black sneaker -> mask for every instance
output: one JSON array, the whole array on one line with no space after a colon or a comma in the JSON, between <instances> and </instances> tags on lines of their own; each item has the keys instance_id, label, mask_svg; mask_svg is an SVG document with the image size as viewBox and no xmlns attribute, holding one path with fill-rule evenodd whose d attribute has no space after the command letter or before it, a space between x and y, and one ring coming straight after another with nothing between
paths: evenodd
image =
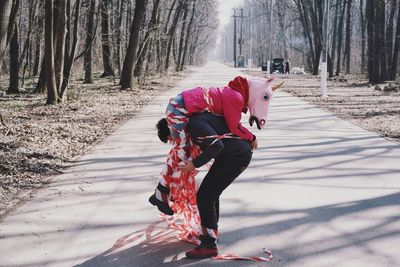
<instances>
[{"instance_id":1,"label":"black sneaker","mask_svg":"<svg viewBox=\"0 0 400 267\"><path fill-rule=\"evenodd\" d=\"M173 215L174 213L174 211L170 208L168 204L164 202L157 199L154 193L149 199L149 201L152 205L157 206L158 210L167 215Z\"/></svg>"}]
</instances>

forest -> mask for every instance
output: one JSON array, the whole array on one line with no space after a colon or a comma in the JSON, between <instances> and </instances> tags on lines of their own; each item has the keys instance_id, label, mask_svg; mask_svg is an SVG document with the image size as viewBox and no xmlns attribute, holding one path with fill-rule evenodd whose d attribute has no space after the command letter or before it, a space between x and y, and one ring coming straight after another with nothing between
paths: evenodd
<instances>
[{"instance_id":1,"label":"forest","mask_svg":"<svg viewBox=\"0 0 400 267\"><path fill-rule=\"evenodd\" d=\"M33 93L47 93L47 104L55 104L64 101L70 82L75 79L83 79L83 83L93 83L93 73L101 72L100 77L112 76L119 80L120 88L125 89L131 88L144 77L158 73L165 73L171 70L179 72L186 66L201 63L208 48L214 44L216 30L218 26L216 11L216 1L208 0L148 0L45 0L5 0L0 2L0 50L1 74L9 76L9 84L6 90L6 94L17 94L27 79L37 79Z\"/></svg>"},{"instance_id":2,"label":"forest","mask_svg":"<svg viewBox=\"0 0 400 267\"><path fill-rule=\"evenodd\" d=\"M375 84L398 79L398 66L400 42L400 1L396 0L329 0L328 25L327 55L329 77L350 74L357 74L367 78L371 84ZM323 41L324 0L283 0L279 1L261 0L245 0L242 6L231 12L236 11L237 51L241 50L245 59L251 59L255 66L259 66L264 62L275 57L289 59L292 66L304 67L310 74L318 75ZM222 61L233 62L233 42L234 22L232 21L221 33L221 41L218 47L218 56Z\"/></svg>"},{"instance_id":3,"label":"forest","mask_svg":"<svg viewBox=\"0 0 400 267\"><path fill-rule=\"evenodd\" d=\"M241 7L242 16L237 19L236 33L241 36L233 43L233 21L224 29L219 29L217 9L218 0L90 0L3 0L0 4L0 75L10 83L3 89L8 94L16 94L30 78L36 83L33 93L47 93L47 104L63 102L71 80L83 79L83 83L93 83L93 72L101 72L100 77L112 76L117 79L122 89L131 88L144 77L155 73L160 74L170 71L182 71L186 65L200 64L205 62L219 39L219 58L232 63L234 45L239 47L244 57L258 66L271 57L279 57L290 59L293 65L303 66L314 75L318 75L323 39L324 0L245 0ZM329 0L328 57L329 77L352 73L365 75L373 84L397 79L400 42L400 0Z\"/></svg>"}]
</instances>

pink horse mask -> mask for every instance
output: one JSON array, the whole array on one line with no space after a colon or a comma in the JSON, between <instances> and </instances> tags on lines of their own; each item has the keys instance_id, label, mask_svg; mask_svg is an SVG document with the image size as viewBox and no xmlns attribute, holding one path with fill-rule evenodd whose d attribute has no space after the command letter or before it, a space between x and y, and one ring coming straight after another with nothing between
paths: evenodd
<instances>
[{"instance_id":1,"label":"pink horse mask","mask_svg":"<svg viewBox=\"0 0 400 267\"><path fill-rule=\"evenodd\" d=\"M249 123L251 127L255 121L258 129L260 130L265 127L268 115L269 105L273 97L273 92L282 86L283 82L277 85L272 85L274 78L267 79L259 78L247 78L249 89L249 97L248 106L250 113Z\"/></svg>"}]
</instances>

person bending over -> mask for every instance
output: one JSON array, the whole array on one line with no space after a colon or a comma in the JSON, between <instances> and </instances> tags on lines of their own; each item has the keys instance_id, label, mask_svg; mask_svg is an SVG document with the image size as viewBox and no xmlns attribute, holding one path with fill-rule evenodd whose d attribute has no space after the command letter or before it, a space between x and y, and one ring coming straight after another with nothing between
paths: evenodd
<instances>
[{"instance_id":1,"label":"person bending over","mask_svg":"<svg viewBox=\"0 0 400 267\"><path fill-rule=\"evenodd\" d=\"M222 193L247 167L251 161L252 153L250 142L233 136L230 132L224 117L205 112L196 114L189 118L187 129L189 136L195 144L201 148L202 153L192 161L185 161L180 168L183 171L189 172L204 165L214 158L214 162L202 182L196 195L197 205L199 211L201 224L200 231L200 245L187 252L186 256L193 259L206 258L218 255L217 239L218 235L219 207L219 198ZM165 138L169 138L170 133L164 127L164 132ZM164 205L160 200L158 204Z\"/></svg>"}]
</instances>

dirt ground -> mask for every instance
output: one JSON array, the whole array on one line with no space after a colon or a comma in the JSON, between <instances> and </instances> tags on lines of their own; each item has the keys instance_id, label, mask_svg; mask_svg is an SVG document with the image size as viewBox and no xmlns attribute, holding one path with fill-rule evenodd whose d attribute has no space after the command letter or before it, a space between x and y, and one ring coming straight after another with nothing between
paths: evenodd
<instances>
[{"instance_id":1,"label":"dirt ground","mask_svg":"<svg viewBox=\"0 0 400 267\"><path fill-rule=\"evenodd\" d=\"M77 156L85 154L92 145L101 140L115 129L120 124L133 117L140 107L151 100L153 96L172 87L182 76L158 77L148 78L144 84L133 89L120 91L114 80L105 79L97 80L91 85L85 85L78 82L72 85L68 95L70 100L60 105L49 106L45 105L45 95L37 95L29 93L33 88L34 84L25 92L18 95L4 95L0 90L0 113L2 119L0 123L0 220L19 200L32 197L35 189L40 187L49 182L49 177L55 174L61 173L64 167ZM6 88L4 84L0 88Z\"/></svg>"},{"instance_id":2,"label":"dirt ground","mask_svg":"<svg viewBox=\"0 0 400 267\"><path fill-rule=\"evenodd\" d=\"M364 128L378 133L384 137L400 144L400 93L398 89L390 91L375 90L375 86L369 85L367 80L356 76L347 76L334 79L327 82L327 97L321 97L319 77L303 74L298 74L280 75L275 75L277 81L281 80L285 81L283 89L284 91L301 98L317 106L334 114L343 119L358 125ZM266 77L266 74L260 71L247 71L247 73L256 76ZM382 88L389 84L378 85Z\"/></svg>"}]
</instances>

